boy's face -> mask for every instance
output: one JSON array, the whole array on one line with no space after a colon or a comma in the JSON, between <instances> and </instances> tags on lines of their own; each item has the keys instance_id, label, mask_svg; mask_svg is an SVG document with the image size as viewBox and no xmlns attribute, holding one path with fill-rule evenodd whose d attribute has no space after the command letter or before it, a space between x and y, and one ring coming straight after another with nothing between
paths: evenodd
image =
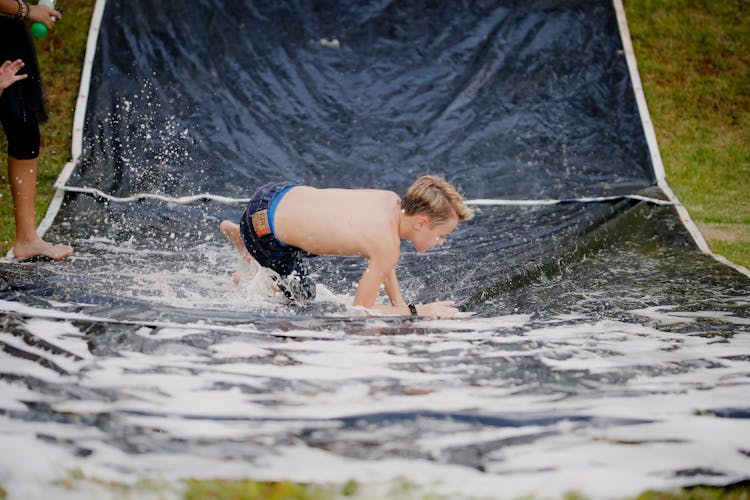
<instances>
[{"instance_id":1,"label":"boy's face","mask_svg":"<svg viewBox=\"0 0 750 500\"><path fill-rule=\"evenodd\" d=\"M439 224L433 225L430 221L429 217L425 216L419 216L415 222L416 228L414 237L412 241L418 253L422 253L427 251L436 246L442 246L448 236L458 225L458 218L454 216Z\"/></svg>"}]
</instances>

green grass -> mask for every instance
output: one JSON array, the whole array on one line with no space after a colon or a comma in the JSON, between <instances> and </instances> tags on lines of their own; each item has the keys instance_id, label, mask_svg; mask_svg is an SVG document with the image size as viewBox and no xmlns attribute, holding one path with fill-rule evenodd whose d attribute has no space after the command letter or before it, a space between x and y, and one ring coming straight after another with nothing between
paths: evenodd
<instances>
[{"instance_id":1,"label":"green grass","mask_svg":"<svg viewBox=\"0 0 750 500\"><path fill-rule=\"evenodd\" d=\"M131 485L88 478L81 471L71 471L69 477L56 484L68 492L85 491L99 498L173 498L180 496L185 500L318 500L380 498L410 500L447 500L453 496L424 493L421 488L405 479L397 479L383 489L369 490L352 481L339 485L323 485L282 482L260 482L249 480L191 480L171 482L163 480L143 479ZM629 500L750 500L750 480L722 487L702 485L665 491L648 490ZM560 500L588 500L586 496L573 492L561 495ZM532 494L516 500L534 500L538 498ZM0 487L0 500L4 500L8 494Z\"/></svg>"},{"instance_id":2,"label":"green grass","mask_svg":"<svg viewBox=\"0 0 750 500\"><path fill-rule=\"evenodd\" d=\"M185 500L322 500L334 498L345 498L357 493L357 485L353 482L349 482L340 487L317 485L309 485L286 482L258 482L250 480L193 480L187 481L187 490L184 496Z\"/></svg>"},{"instance_id":3,"label":"green grass","mask_svg":"<svg viewBox=\"0 0 750 500\"><path fill-rule=\"evenodd\" d=\"M725 487L701 486L680 489L673 491L661 491L649 490L639 495L635 500L750 500L750 482L746 482L748 481Z\"/></svg>"},{"instance_id":4,"label":"green grass","mask_svg":"<svg viewBox=\"0 0 750 500\"><path fill-rule=\"evenodd\" d=\"M712 250L745 267L750 267L750 51L750 3L745 0L625 0L626 12L643 85L669 183L703 233Z\"/></svg>"}]
</instances>

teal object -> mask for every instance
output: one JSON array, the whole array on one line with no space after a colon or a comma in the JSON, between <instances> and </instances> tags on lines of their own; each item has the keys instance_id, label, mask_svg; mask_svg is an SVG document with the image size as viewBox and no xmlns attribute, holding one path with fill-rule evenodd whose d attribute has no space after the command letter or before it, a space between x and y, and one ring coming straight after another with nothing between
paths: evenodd
<instances>
[{"instance_id":1,"label":"teal object","mask_svg":"<svg viewBox=\"0 0 750 500\"><path fill-rule=\"evenodd\" d=\"M36 38L42 38L46 36L49 30L48 30L47 26L40 22L34 22L31 26L31 31L32 35Z\"/></svg>"}]
</instances>

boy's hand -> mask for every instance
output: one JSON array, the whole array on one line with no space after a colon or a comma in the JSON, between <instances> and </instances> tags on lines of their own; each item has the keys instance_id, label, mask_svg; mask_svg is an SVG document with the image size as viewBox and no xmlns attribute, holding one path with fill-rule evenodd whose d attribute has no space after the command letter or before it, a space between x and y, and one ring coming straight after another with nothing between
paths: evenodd
<instances>
[{"instance_id":1,"label":"boy's hand","mask_svg":"<svg viewBox=\"0 0 750 500\"><path fill-rule=\"evenodd\" d=\"M439 301L430 303L417 305L417 311L420 316L435 316L441 319L449 319L455 316L459 312L458 308L454 307L455 301Z\"/></svg>"}]
</instances>

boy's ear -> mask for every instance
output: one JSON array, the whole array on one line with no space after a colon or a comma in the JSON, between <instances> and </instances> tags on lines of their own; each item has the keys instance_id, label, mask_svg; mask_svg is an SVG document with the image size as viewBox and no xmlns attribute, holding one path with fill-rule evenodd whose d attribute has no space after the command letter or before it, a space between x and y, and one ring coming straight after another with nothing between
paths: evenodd
<instances>
[{"instance_id":1,"label":"boy's ear","mask_svg":"<svg viewBox=\"0 0 750 500\"><path fill-rule=\"evenodd\" d=\"M426 215L416 215L414 225L416 229L421 229L425 226L429 225L430 220L428 216Z\"/></svg>"}]
</instances>

